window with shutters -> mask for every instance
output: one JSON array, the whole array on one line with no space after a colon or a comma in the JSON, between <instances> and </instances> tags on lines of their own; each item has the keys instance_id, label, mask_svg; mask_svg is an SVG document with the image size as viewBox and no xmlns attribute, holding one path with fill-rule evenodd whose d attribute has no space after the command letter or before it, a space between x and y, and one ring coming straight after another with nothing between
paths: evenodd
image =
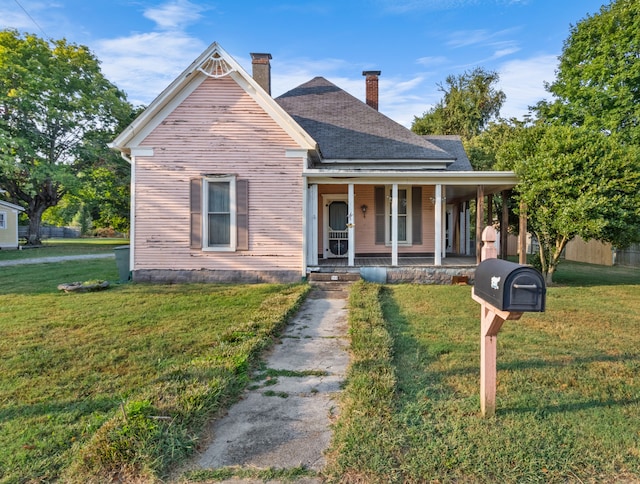
<instances>
[{"instance_id":1,"label":"window with shutters","mask_svg":"<svg viewBox=\"0 0 640 484\"><path fill-rule=\"evenodd\" d=\"M237 178L233 175L208 175L203 177L191 178L190 183L190 245L191 249L211 251L245 251L249 249L248 221L248 180Z\"/></svg>"}]
</instances>

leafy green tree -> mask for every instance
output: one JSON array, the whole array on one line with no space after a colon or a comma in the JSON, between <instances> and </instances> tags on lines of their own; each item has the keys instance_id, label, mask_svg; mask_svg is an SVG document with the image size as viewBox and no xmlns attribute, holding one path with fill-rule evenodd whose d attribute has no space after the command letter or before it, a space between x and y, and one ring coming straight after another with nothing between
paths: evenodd
<instances>
[{"instance_id":1,"label":"leafy green tree","mask_svg":"<svg viewBox=\"0 0 640 484\"><path fill-rule=\"evenodd\" d=\"M599 13L585 18L572 27L568 38L564 44L556 80L546 88L554 97L554 101L543 101L537 104L538 117L546 121L558 124L582 126L619 134L624 141L640 142L640 2L636 0L615 0L601 8Z\"/></svg>"},{"instance_id":2,"label":"leafy green tree","mask_svg":"<svg viewBox=\"0 0 640 484\"><path fill-rule=\"evenodd\" d=\"M501 119L497 121L490 122L482 132L475 136L464 142L464 147L472 165L475 170L487 171L494 170L496 167L498 153L505 144L517 136L519 131L529 125L528 121L521 121L514 118L509 120Z\"/></svg>"},{"instance_id":3,"label":"leafy green tree","mask_svg":"<svg viewBox=\"0 0 640 484\"><path fill-rule=\"evenodd\" d=\"M0 34L0 141L0 184L8 193L8 200L23 207L29 220L27 244L38 244L42 215L47 208L56 206L65 194L79 187L77 161L80 153L94 132L114 132L119 120L127 118L131 112L131 106L126 101L125 95L106 79L101 72L98 59L86 47L70 44L65 39L48 42L30 34L22 35L14 30L2 30Z\"/></svg>"},{"instance_id":4,"label":"leafy green tree","mask_svg":"<svg viewBox=\"0 0 640 484\"><path fill-rule=\"evenodd\" d=\"M552 284L552 279L562 252L568 242L576 236L608 242L618 247L625 247L638 240L640 233L640 150L637 146L621 143L618 137L585 128L562 126L550 126L542 124L520 130L516 137L504 145L498 154L499 168L513 168L521 180L516 189L520 198L527 206L528 228L536 237L540 245L540 262L548 284Z\"/></svg>"},{"instance_id":5,"label":"leafy green tree","mask_svg":"<svg viewBox=\"0 0 640 484\"><path fill-rule=\"evenodd\" d=\"M467 71L458 76L451 75L446 78L446 86L438 85L440 91L444 93L443 99L421 117L415 117L411 129L418 134L451 134L460 135L464 140L468 140L480 133L492 119L497 119L501 108L506 98L504 92L496 89L495 84L500 80L497 72L477 68L471 71Z\"/></svg>"}]
</instances>

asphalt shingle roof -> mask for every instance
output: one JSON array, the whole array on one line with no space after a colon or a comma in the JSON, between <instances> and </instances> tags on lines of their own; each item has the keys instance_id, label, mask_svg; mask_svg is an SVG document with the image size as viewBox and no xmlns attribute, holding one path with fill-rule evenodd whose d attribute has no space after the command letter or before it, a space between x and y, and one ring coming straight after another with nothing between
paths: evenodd
<instances>
[{"instance_id":1,"label":"asphalt shingle roof","mask_svg":"<svg viewBox=\"0 0 640 484\"><path fill-rule=\"evenodd\" d=\"M425 138L429 141L452 155L456 158L456 161L446 169L450 171L472 171L473 169L469 159L461 141L461 137L457 135L426 135Z\"/></svg>"},{"instance_id":2,"label":"asphalt shingle roof","mask_svg":"<svg viewBox=\"0 0 640 484\"><path fill-rule=\"evenodd\" d=\"M426 161L459 160L462 153L450 151L455 143L450 139L431 139L414 133L346 92L322 77L316 77L275 99L318 144L324 159L361 160L422 160Z\"/></svg>"}]
</instances>

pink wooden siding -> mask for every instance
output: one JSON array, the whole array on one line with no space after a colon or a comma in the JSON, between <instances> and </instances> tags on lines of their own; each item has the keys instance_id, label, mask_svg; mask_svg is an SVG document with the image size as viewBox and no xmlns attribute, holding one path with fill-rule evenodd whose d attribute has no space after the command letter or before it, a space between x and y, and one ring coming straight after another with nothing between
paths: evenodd
<instances>
[{"instance_id":1,"label":"pink wooden siding","mask_svg":"<svg viewBox=\"0 0 640 484\"><path fill-rule=\"evenodd\" d=\"M384 245L375 245L374 185L354 185L355 203L356 253L380 254L385 253L391 254L391 247ZM435 194L435 186L423 186L422 193L422 244L408 246L400 245L397 251L401 254L431 252L435 251L434 205L430 200ZM319 185L318 190L319 195L318 240L318 255L323 253L323 241L324 227L322 195L342 194L346 195L348 190L347 185ZM365 216L360 207L364 204L369 206Z\"/></svg>"},{"instance_id":2,"label":"pink wooden siding","mask_svg":"<svg viewBox=\"0 0 640 484\"><path fill-rule=\"evenodd\" d=\"M236 271L302 270L302 163L301 159L285 158L286 149L298 146L247 93L230 78L207 79L139 145L154 148L154 157L136 156L135 231L135 258L133 270L152 269L196 270L201 269L231 270ZM190 199L189 195L190 179L204 174L229 174L248 181L249 201L248 207L249 250L238 252L207 252L189 248Z\"/></svg>"}]
</instances>

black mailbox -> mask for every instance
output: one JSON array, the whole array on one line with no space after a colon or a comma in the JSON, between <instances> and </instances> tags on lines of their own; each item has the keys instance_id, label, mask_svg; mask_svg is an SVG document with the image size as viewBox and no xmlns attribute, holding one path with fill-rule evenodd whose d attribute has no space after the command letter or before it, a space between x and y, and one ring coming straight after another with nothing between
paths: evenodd
<instances>
[{"instance_id":1,"label":"black mailbox","mask_svg":"<svg viewBox=\"0 0 640 484\"><path fill-rule=\"evenodd\" d=\"M499 259L487 259L479 264L476 269L475 276L474 294L493 306L501 310L516 312L541 312L545 311L546 289L544 279L540 272L531 267Z\"/></svg>"}]
</instances>

